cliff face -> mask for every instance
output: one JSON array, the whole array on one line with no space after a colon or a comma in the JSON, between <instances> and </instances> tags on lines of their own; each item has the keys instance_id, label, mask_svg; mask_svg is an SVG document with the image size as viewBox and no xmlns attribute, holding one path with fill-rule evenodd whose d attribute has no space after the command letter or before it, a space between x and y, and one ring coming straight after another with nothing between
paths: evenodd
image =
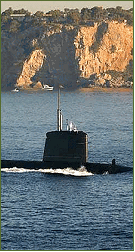
<instances>
[{"instance_id":1,"label":"cliff face","mask_svg":"<svg viewBox=\"0 0 135 252\"><path fill-rule=\"evenodd\" d=\"M129 71L131 63L133 59L132 53L133 43L133 28L125 23L120 23L112 21L113 22L103 22L98 25L95 22L94 26L77 27L62 25L42 27L40 30L34 27L14 36L3 31L1 36L2 40L1 46L2 50L1 58L2 62L2 90L7 89L13 89L15 85L19 87L26 88L32 87L38 82L38 87L42 87L39 83L52 85L56 88L59 84L63 84L67 88L77 88L78 83L88 82L92 75L96 75L101 84L104 84L106 80L111 80L112 77L110 71L127 74L130 72L132 76L132 69Z\"/></svg>"},{"instance_id":2,"label":"cliff face","mask_svg":"<svg viewBox=\"0 0 135 252\"><path fill-rule=\"evenodd\" d=\"M75 58L75 52L74 39L76 35L77 32L75 28L71 26L67 27L67 26L62 27L61 25L55 29L50 27L48 32L47 30L43 33L38 41L40 48L42 48L45 53L46 57L46 59L45 63L38 73L34 76L34 80L40 80L42 83L52 85L57 88L59 84L63 84L66 88L70 88L72 89L76 83L78 76L78 64Z\"/></svg>"},{"instance_id":3,"label":"cliff face","mask_svg":"<svg viewBox=\"0 0 135 252\"><path fill-rule=\"evenodd\" d=\"M133 59L131 53L133 46L133 28L128 26L124 23L119 23L115 21L108 23L108 28L103 37L98 49L97 49L95 53L92 49L92 46L94 43L97 31L97 24L93 27L81 27L75 40L76 52L76 57L78 57L79 63L79 67L81 71L81 77L89 78L92 74L96 73L97 74L104 73L110 70L114 70L119 72L123 72L129 63L129 61Z\"/></svg>"},{"instance_id":4,"label":"cliff face","mask_svg":"<svg viewBox=\"0 0 135 252\"><path fill-rule=\"evenodd\" d=\"M41 51L43 50L36 50L32 52L29 59L26 59L23 66L22 72L17 80L16 86L19 88L30 88L28 87L32 86L32 82L31 79L42 66L44 61L45 56L43 52ZM38 86L39 88L39 85ZM42 88L42 85L41 86Z\"/></svg>"}]
</instances>

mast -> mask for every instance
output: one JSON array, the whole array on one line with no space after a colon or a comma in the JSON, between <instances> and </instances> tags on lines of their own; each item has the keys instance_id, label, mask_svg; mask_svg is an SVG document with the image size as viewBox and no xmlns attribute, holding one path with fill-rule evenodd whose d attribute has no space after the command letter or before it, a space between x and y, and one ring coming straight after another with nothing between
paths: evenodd
<instances>
[{"instance_id":1,"label":"mast","mask_svg":"<svg viewBox=\"0 0 135 252\"><path fill-rule=\"evenodd\" d=\"M58 101L57 114L57 130L60 131L62 130L62 120L63 120L61 111L60 106L60 88L64 88L63 87L59 85L58 90Z\"/></svg>"}]
</instances>

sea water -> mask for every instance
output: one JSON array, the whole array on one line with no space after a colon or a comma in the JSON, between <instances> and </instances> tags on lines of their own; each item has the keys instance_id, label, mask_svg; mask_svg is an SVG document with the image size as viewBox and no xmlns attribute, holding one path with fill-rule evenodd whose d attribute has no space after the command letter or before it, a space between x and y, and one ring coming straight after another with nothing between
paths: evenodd
<instances>
[{"instance_id":1,"label":"sea water","mask_svg":"<svg viewBox=\"0 0 135 252\"><path fill-rule=\"evenodd\" d=\"M1 174L1 249L6 250L133 250L133 176L132 172L117 174L112 174L94 175L81 167L76 171L70 167L66 167L62 171L60 168L55 171L51 169L29 170L15 167L11 169L3 168ZM82 130L88 134L88 161L93 162L110 163L114 157L117 164L133 167L133 96L132 92L78 92L66 92L62 91L61 98L61 107L64 119L63 124L63 130L66 130L66 119L75 123L78 130ZM46 132L56 130L57 124L56 120L57 100L57 92L48 91L35 93L19 92L18 93L6 92L1 94L1 159L32 160L42 160L45 140Z\"/></svg>"}]
</instances>

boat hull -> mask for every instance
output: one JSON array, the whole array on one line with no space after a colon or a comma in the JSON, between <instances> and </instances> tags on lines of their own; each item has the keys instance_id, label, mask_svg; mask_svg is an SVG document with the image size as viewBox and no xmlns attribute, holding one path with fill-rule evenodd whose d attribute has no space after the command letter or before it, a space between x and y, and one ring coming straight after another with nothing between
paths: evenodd
<instances>
[{"instance_id":1,"label":"boat hull","mask_svg":"<svg viewBox=\"0 0 135 252\"><path fill-rule=\"evenodd\" d=\"M71 167L74 169L76 169L80 167L80 163L76 163L74 162L70 163L66 162L59 162L61 161L56 162L32 161L11 160L10 160L1 160L1 168L10 168L17 167L15 168L33 169L37 169L35 170L42 169L46 169L51 168L55 169L59 168L63 169L67 167ZM122 166L114 164L93 163L92 163L87 162L83 164L86 168L88 172L92 172L94 174L102 174L106 172L110 173L108 174L113 174L131 171L133 171L133 169L132 167Z\"/></svg>"}]
</instances>

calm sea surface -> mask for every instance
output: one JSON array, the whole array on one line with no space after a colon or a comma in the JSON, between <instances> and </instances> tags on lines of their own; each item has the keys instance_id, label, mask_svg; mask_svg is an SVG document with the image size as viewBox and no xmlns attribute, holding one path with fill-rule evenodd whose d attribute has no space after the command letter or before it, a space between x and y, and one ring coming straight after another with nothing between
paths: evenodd
<instances>
[{"instance_id":1,"label":"calm sea surface","mask_svg":"<svg viewBox=\"0 0 135 252\"><path fill-rule=\"evenodd\" d=\"M45 170L24 170L23 167L20 169L2 169L1 176L1 249L6 250L133 250L133 176L132 172L111 175L107 174L99 175L93 175L83 170L75 171L67 167L63 170L59 169L54 172L51 170L43 171ZM77 91L75 92L62 92L61 97L61 105L64 118L63 125L63 129L66 130L66 118L75 123L78 129L85 131L88 135L88 145L89 149L88 162L100 162L111 163L112 159L116 158L116 163L127 166L133 166L133 94L129 92L118 92L108 93L100 92L82 93ZM1 94L1 158L6 159L29 160L42 160L46 132L56 130L56 126L57 92L53 91L54 92L32 93L21 92L17 93L7 92Z\"/></svg>"}]
</instances>

